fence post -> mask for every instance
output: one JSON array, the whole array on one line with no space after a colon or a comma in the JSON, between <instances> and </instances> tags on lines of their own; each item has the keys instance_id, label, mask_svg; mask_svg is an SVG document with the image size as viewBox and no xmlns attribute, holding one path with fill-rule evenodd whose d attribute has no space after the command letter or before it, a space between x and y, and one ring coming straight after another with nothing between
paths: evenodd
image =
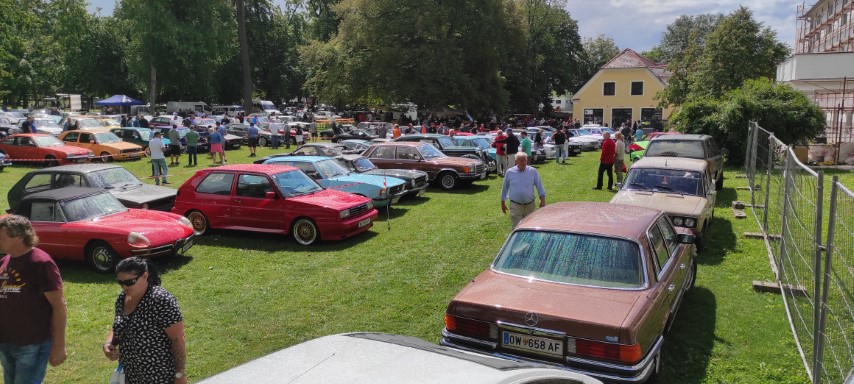
<instances>
[{"instance_id":1,"label":"fence post","mask_svg":"<svg viewBox=\"0 0 854 384\"><path fill-rule=\"evenodd\" d=\"M828 232L825 249L824 248L825 260L823 278L821 302L820 303L821 307L819 323L819 332L815 349L820 370L816 370L816 373L823 371L823 359L825 340L825 335L827 312L827 307L830 285L833 251L835 224L836 219L835 217L837 206L838 176L833 176L830 198L829 217Z\"/></svg>"},{"instance_id":2,"label":"fence post","mask_svg":"<svg viewBox=\"0 0 854 384\"><path fill-rule=\"evenodd\" d=\"M784 162L783 179L783 190L782 215L780 233L780 244L779 257L776 258L777 262L777 278L782 284L784 269L783 265L787 255L786 248L786 241L788 230L789 207L788 198L791 192L790 181L790 177L792 176L791 163L791 156L787 156ZM770 193L766 190L766 213L767 211L767 197ZM766 231L766 235L771 231Z\"/></svg>"},{"instance_id":3,"label":"fence post","mask_svg":"<svg viewBox=\"0 0 854 384\"><path fill-rule=\"evenodd\" d=\"M766 176L765 193L765 199L763 211L763 227L762 229L766 235L769 233L768 228L768 219L769 201L771 185L771 177L773 166L773 152L772 144L775 138L773 134L770 134L768 138L768 159Z\"/></svg>"},{"instance_id":4,"label":"fence post","mask_svg":"<svg viewBox=\"0 0 854 384\"><path fill-rule=\"evenodd\" d=\"M824 331L820 329L821 315L824 305L819 302L821 295L821 277L822 255L823 251L821 242L822 230L823 206L823 171L819 170L818 175L816 201L815 240L814 247L815 251L814 272L814 298L816 308L814 308L813 353L813 384L819 384L821 381L821 376L823 363L820 349L822 346L822 340L823 336L820 332Z\"/></svg>"},{"instance_id":5,"label":"fence post","mask_svg":"<svg viewBox=\"0 0 854 384\"><path fill-rule=\"evenodd\" d=\"M755 155L756 157L757 133L758 135L757 129L758 123L751 121L749 124L748 151L746 161L747 159L747 176L751 198L751 207L755 210L755 170L756 162Z\"/></svg>"}]
</instances>

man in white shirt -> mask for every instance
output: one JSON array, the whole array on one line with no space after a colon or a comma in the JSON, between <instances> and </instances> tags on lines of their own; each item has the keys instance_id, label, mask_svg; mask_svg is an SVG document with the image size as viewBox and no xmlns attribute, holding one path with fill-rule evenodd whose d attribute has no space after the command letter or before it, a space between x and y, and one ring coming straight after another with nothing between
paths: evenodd
<instances>
[{"instance_id":1,"label":"man in white shirt","mask_svg":"<svg viewBox=\"0 0 854 384\"><path fill-rule=\"evenodd\" d=\"M167 181L168 169L164 152L166 147L162 140L160 131L155 131L152 138L149 142L150 153L154 180L156 185L160 185L160 176L162 175L164 185L171 184Z\"/></svg>"}]
</instances>

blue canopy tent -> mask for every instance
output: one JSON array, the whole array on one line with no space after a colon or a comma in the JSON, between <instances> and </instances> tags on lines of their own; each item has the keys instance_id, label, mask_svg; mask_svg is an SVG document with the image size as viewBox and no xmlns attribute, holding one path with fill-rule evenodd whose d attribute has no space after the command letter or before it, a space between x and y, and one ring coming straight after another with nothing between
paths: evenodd
<instances>
[{"instance_id":1,"label":"blue canopy tent","mask_svg":"<svg viewBox=\"0 0 854 384\"><path fill-rule=\"evenodd\" d=\"M123 107L126 106L146 104L145 102L129 97L125 95L114 95L106 99L100 100L94 103L98 106L119 106Z\"/></svg>"}]
</instances>

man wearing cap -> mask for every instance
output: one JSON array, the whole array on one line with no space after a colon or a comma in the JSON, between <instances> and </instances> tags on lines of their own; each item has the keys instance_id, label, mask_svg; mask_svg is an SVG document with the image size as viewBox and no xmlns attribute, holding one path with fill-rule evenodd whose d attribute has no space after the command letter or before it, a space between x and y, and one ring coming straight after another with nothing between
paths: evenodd
<instances>
[{"instance_id":1,"label":"man wearing cap","mask_svg":"<svg viewBox=\"0 0 854 384\"><path fill-rule=\"evenodd\" d=\"M520 221L536 210L536 206L534 190L536 189L540 200L539 207L543 208L546 204L545 198L546 193L537 170L535 168L527 166L528 160L528 155L524 152L517 152L514 156L516 165L506 171L502 186L501 195L500 194L502 212L506 214L508 210L506 200L510 201L509 208L510 212L511 228L515 228Z\"/></svg>"}]
</instances>

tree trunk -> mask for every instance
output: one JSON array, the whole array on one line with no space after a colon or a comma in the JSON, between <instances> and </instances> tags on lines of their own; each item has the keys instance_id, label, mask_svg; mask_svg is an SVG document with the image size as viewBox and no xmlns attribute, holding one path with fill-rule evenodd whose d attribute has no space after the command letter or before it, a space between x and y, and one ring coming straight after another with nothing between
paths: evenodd
<instances>
[{"instance_id":1,"label":"tree trunk","mask_svg":"<svg viewBox=\"0 0 854 384\"><path fill-rule=\"evenodd\" d=\"M150 78L149 101L149 112L152 116L156 116L155 110L156 110L155 106L156 88L156 68L152 60L150 67Z\"/></svg>"},{"instance_id":2,"label":"tree trunk","mask_svg":"<svg viewBox=\"0 0 854 384\"><path fill-rule=\"evenodd\" d=\"M243 106L244 110L247 115L253 112L252 93L252 87L251 70L249 58L249 51L245 20L245 9L244 0L235 0L238 27L240 51L242 69L243 87Z\"/></svg>"}]
</instances>

